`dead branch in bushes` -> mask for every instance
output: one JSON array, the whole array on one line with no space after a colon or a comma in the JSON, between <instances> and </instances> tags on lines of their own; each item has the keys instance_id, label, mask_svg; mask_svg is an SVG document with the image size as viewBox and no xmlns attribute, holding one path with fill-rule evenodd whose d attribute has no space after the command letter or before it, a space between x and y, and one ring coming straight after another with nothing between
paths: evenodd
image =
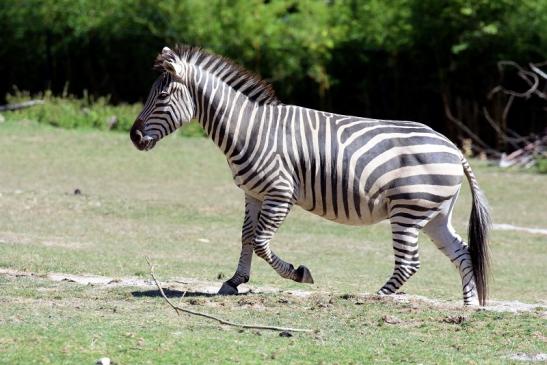
<instances>
[{"instance_id":1,"label":"dead branch in bushes","mask_svg":"<svg viewBox=\"0 0 547 365\"><path fill-rule=\"evenodd\" d=\"M547 95L544 91L547 89L547 85L541 81L547 80L547 74L540 67L547 65L547 61L539 63L528 63L529 69L526 69L514 61L506 60L498 62L498 68L503 78L504 72L504 67L509 66L517 69L517 76L521 79L528 85L528 89L524 91L517 91L508 89L499 84L492 88L486 97L490 100L497 94L501 93L507 97L501 116L501 122L494 120L486 107L483 107L483 114L486 120L498 135L500 139L512 146L515 150L508 155L502 154L499 163L500 167L519 166L530 167L534 165L537 158L544 158L547 148L547 136L542 137L535 135L525 136L521 136L507 127L508 116L515 99L522 99L527 100L534 96L547 101Z\"/></svg>"},{"instance_id":2,"label":"dead branch in bushes","mask_svg":"<svg viewBox=\"0 0 547 365\"><path fill-rule=\"evenodd\" d=\"M513 166L526 167L526 168L534 166L537 158L547 158L547 135L542 138L537 138L536 140L529 143L522 148L518 149L511 153L507 155L503 154L500 159L499 164L500 167L509 167Z\"/></svg>"},{"instance_id":3,"label":"dead branch in bushes","mask_svg":"<svg viewBox=\"0 0 547 365\"><path fill-rule=\"evenodd\" d=\"M45 103L45 101L36 99L37 100L32 100L26 101L19 103L3 105L0 105L0 111L12 111L31 107L37 105L41 105Z\"/></svg>"},{"instance_id":4,"label":"dead branch in bushes","mask_svg":"<svg viewBox=\"0 0 547 365\"><path fill-rule=\"evenodd\" d=\"M534 97L547 101L547 72L541 68L547 65L547 61L539 63L530 63L526 66L522 66L516 62L509 60L503 60L497 63L501 78L499 84L493 87L487 94L487 100L492 100L497 96L498 108L492 113L486 106L482 106L482 114L488 124L494 131L502 143L510 146L513 152L507 154L492 148L484 141L467 125L452 113L448 96L443 93L443 101L446 118L458 128L469 138L468 142L464 147L469 153L476 152L498 159L500 168L513 166L530 167L535 165L540 158L547 158L547 129L540 135L534 134L522 136L508 127L509 114L516 100L526 101ZM501 84L508 67L516 69L516 76L527 85L527 89L518 91L509 89ZM543 109L547 112L547 104Z\"/></svg>"},{"instance_id":5,"label":"dead branch in bushes","mask_svg":"<svg viewBox=\"0 0 547 365\"><path fill-rule=\"evenodd\" d=\"M286 327L282 327L266 325L245 324L228 321L218 317L211 315L187 309L173 304L165 294L159 282L155 276L154 271L154 267L149 258L145 257L150 269L150 274L156 285L160 293L164 300L168 303L170 307L174 309L178 316L181 312L193 315L202 317L213 320L225 325L242 328L251 329L272 330L281 332L285 331L290 332L313 332L309 329L305 329Z\"/></svg>"}]
</instances>

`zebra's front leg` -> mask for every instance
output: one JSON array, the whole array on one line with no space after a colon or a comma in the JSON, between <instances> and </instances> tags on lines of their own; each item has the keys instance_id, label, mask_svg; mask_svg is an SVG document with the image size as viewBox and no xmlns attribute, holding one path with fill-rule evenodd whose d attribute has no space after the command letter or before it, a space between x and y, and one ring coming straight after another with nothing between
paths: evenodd
<instances>
[{"instance_id":1,"label":"zebra's front leg","mask_svg":"<svg viewBox=\"0 0 547 365\"><path fill-rule=\"evenodd\" d=\"M242 247L238 265L235 274L228 280L224 282L218 293L221 295L233 295L238 294L238 286L249 281L250 275L251 264L253 253L253 240L256 226L262 202L246 194L245 199L245 215L242 230Z\"/></svg>"},{"instance_id":2,"label":"zebra's front leg","mask_svg":"<svg viewBox=\"0 0 547 365\"><path fill-rule=\"evenodd\" d=\"M391 226L392 226L393 246L395 261L395 265L393 273L390 278L378 292L381 295L387 295L396 293L403 284L413 275L417 272L420 266L418 247L418 229L414 227L407 227L396 223L392 221Z\"/></svg>"},{"instance_id":3,"label":"zebra's front leg","mask_svg":"<svg viewBox=\"0 0 547 365\"><path fill-rule=\"evenodd\" d=\"M292 207L292 201L287 198L283 199L278 195L264 199L255 232L253 244L255 253L269 263L272 268L282 277L303 283L313 283L314 281L310 272L306 267L301 265L296 270L293 265L283 260L274 253L270 247L270 242L275 233L286 217Z\"/></svg>"}]
</instances>

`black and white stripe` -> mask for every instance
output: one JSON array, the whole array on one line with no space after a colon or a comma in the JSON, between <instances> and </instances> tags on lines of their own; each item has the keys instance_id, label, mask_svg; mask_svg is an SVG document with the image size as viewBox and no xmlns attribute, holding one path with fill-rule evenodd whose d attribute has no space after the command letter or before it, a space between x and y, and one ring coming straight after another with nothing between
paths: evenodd
<instances>
[{"instance_id":1,"label":"black and white stripe","mask_svg":"<svg viewBox=\"0 0 547 365\"><path fill-rule=\"evenodd\" d=\"M145 106L132 131L132 138L139 149L150 149L141 139L159 140L193 118L197 118L208 135L226 156L236 184L246 192L246 205L242 239L242 250L237 272L223 286L220 293L226 294L237 293L237 286L249 280L252 252L263 258L283 277L302 282L313 282L310 272L304 265L297 268L275 255L268 244L294 204L334 222L353 225L366 225L389 219L391 223L395 264L393 275L378 292L382 294L395 293L420 267L418 252L418 233L423 230L460 270L465 304L484 303L486 290L488 210L473 173L458 149L445 137L419 122L387 121L339 115L279 103L270 86L230 61L196 48L182 47L172 51L166 47L156 60L156 65L163 73L153 86ZM470 247L456 234L449 221L464 175L468 176L473 192L473 208L470 224Z\"/></svg>"}]
</instances>

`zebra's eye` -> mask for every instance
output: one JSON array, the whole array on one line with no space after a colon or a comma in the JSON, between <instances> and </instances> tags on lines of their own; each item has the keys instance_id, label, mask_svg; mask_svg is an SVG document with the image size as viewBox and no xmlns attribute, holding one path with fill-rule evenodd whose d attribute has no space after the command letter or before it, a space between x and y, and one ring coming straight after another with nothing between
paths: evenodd
<instances>
[{"instance_id":1,"label":"zebra's eye","mask_svg":"<svg viewBox=\"0 0 547 365\"><path fill-rule=\"evenodd\" d=\"M159 93L159 97L162 98L167 98L169 95L170 94L164 91L163 91Z\"/></svg>"}]
</instances>

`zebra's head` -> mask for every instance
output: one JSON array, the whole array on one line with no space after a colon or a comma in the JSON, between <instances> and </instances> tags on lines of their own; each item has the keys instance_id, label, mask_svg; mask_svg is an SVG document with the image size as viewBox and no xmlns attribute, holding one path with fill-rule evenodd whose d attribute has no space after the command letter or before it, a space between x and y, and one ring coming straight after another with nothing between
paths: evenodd
<instances>
[{"instance_id":1,"label":"zebra's head","mask_svg":"<svg viewBox=\"0 0 547 365\"><path fill-rule=\"evenodd\" d=\"M188 66L170 49L165 46L156 59L155 68L163 72L154 83L142 110L131 128L130 135L132 141L139 150L149 150L153 148L157 141L178 129L181 125L190 121L195 116L195 105L186 83Z\"/></svg>"}]
</instances>

